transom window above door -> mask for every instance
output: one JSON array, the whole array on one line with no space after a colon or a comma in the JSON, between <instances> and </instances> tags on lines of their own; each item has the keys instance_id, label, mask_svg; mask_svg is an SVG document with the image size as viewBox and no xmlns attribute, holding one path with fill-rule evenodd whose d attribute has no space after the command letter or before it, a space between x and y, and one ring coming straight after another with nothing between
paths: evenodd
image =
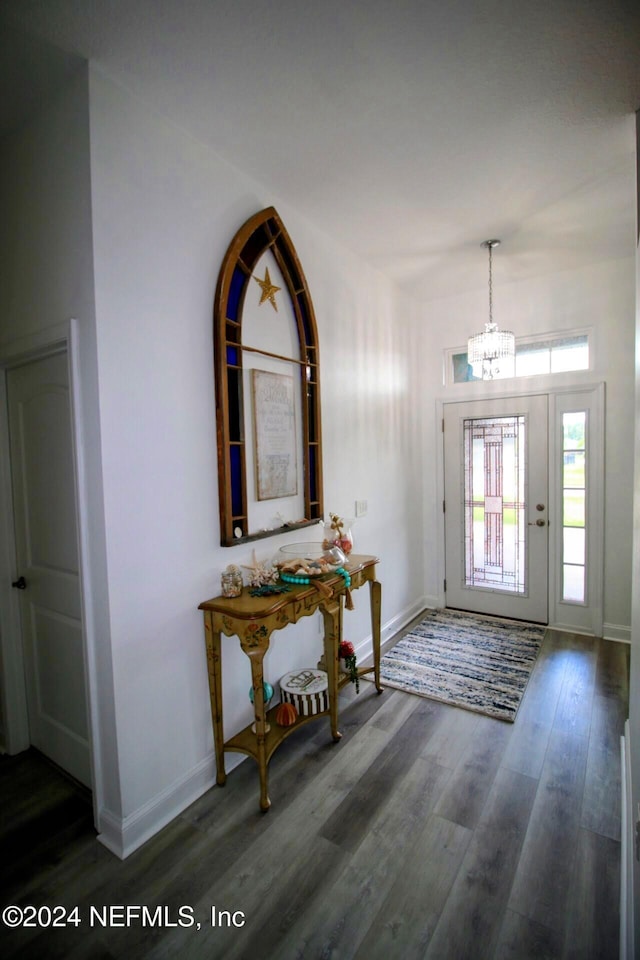
<instances>
[{"instance_id":1,"label":"transom window above door","mask_svg":"<svg viewBox=\"0 0 640 960\"><path fill-rule=\"evenodd\" d=\"M571 333L516 339L516 353L514 362L503 361L499 372L495 374L495 379L502 379L552 374L590 369L590 352L589 333L585 331L576 331ZM461 383L482 380L482 370L476 370L468 362L467 353L464 348L454 348L446 351L445 376L447 384Z\"/></svg>"}]
</instances>

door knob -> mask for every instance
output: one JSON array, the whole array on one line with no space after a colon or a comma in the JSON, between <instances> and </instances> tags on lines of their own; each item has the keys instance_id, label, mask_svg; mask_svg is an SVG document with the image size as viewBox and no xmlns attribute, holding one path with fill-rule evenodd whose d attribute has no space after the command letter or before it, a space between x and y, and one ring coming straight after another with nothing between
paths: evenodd
<instances>
[{"instance_id":1,"label":"door knob","mask_svg":"<svg viewBox=\"0 0 640 960\"><path fill-rule=\"evenodd\" d=\"M12 582L12 587L18 589L22 590L26 589L27 584L24 576L20 576L18 580Z\"/></svg>"},{"instance_id":2,"label":"door knob","mask_svg":"<svg viewBox=\"0 0 640 960\"><path fill-rule=\"evenodd\" d=\"M539 511L539 512L544 510L545 509L545 505L541 503L538 503L536 506L536 510Z\"/></svg>"},{"instance_id":3,"label":"door knob","mask_svg":"<svg viewBox=\"0 0 640 960\"><path fill-rule=\"evenodd\" d=\"M529 526L535 525L539 527L543 527L546 525L546 521L542 519L537 519L539 520L527 522Z\"/></svg>"}]
</instances>

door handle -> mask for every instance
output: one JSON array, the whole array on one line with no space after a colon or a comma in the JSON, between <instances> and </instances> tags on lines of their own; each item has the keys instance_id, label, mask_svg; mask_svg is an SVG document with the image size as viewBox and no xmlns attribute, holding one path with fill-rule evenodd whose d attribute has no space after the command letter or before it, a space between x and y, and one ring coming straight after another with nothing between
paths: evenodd
<instances>
[{"instance_id":1,"label":"door handle","mask_svg":"<svg viewBox=\"0 0 640 960\"><path fill-rule=\"evenodd\" d=\"M543 527L546 525L546 521L542 519L537 519L539 520L527 522L529 526L533 526L534 525L539 527Z\"/></svg>"},{"instance_id":2,"label":"door handle","mask_svg":"<svg viewBox=\"0 0 640 960\"><path fill-rule=\"evenodd\" d=\"M22 590L26 589L27 585L26 581L24 576L20 576L18 580L12 582L12 587L18 589Z\"/></svg>"}]
</instances>

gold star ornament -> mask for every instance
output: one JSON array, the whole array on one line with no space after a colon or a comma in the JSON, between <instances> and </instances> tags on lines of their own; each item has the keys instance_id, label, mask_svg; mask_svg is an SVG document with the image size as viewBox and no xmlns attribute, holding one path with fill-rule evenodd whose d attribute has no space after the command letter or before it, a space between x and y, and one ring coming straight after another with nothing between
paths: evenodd
<instances>
[{"instance_id":1,"label":"gold star ornament","mask_svg":"<svg viewBox=\"0 0 640 960\"><path fill-rule=\"evenodd\" d=\"M260 305L261 305L268 300L277 312L277 305L275 297L276 292L281 291L280 287L272 284L268 268L266 268L264 280L261 280L257 277L253 277L260 286L262 290Z\"/></svg>"}]
</instances>

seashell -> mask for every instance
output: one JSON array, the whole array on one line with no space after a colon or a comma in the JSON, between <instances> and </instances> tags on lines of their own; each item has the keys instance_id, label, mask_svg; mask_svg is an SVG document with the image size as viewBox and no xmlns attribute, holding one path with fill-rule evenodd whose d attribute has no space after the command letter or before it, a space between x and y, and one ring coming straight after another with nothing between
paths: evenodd
<instances>
[{"instance_id":1,"label":"seashell","mask_svg":"<svg viewBox=\"0 0 640 960\"><path fill-rule=\"evenodd\" d=\"M293 704L286 702L282 702L278 707L276 713L276 721L279 726L289 726L295 724L298 715L295 707Z\"/></svg>"}]
</instances>

